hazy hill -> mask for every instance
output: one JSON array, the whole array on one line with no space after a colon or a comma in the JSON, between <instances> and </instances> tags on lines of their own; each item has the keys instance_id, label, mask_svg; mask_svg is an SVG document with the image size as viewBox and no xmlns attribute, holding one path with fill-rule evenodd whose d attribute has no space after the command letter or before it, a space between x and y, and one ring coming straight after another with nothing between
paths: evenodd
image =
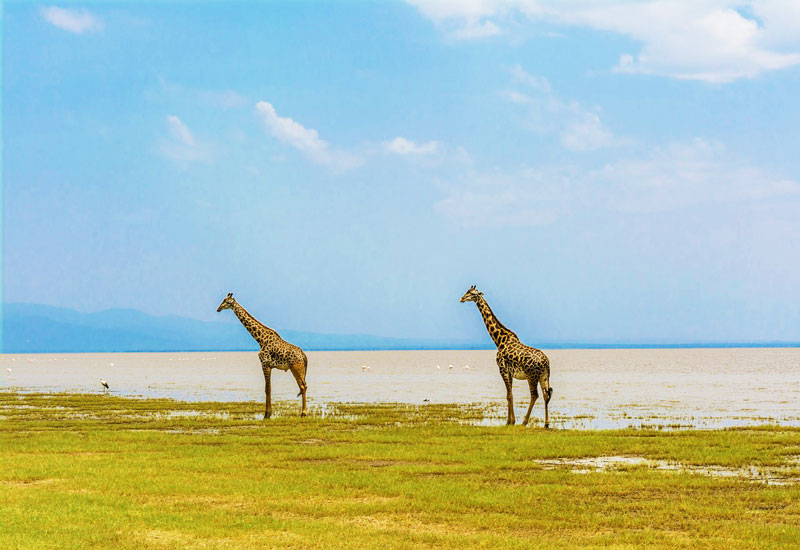
<instances>
[{"instance_id":1,"label":"hazy hill","mask_svg":"<svg viewBox=\"0 0 800 550\"><path fill-rule=\"evenodd\" d=\"M208 322L175 316L155 316L131 309L112 309L94 313L82 313L69 309L35 304L11 303L3 306L3 353L16 353L150 351L241 351L258 349L256 343L238 322ZM271 327L279 331L282 337L308 350L469 348L477 346L465 342L424 341L383 337L371 335L307 333Z\"/></svg>"}]
</instances>

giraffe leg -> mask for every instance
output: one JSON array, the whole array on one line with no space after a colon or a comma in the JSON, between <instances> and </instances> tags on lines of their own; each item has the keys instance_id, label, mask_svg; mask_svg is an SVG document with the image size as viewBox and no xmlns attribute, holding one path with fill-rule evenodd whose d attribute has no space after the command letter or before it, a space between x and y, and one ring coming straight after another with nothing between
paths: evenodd
<instances>
[{"instance_id":1,"label":"giraffe leg","mask_svg":"<svg viewBox=\"0 0 800 550\"><path fill-rule=\"evenodd\" d=\"M498 351L496 361L502 378L506 387L507 393L508 412L507 417L507 425L512 425L515 423L515 419L513 407L513 398L512 387L513 379L508 369L502 354Z\"/></svg>"},{"instance_id":2,"label":"giraffe leg","mask_svg":"<svg viewBox=\"0 0 800 550\"><path fill-rule=\"evenodd\" d=\"M504 375L504 381L506 386L507 392L508 414L507 421L507 425L515 425L515 419L512 388L513 380L510 375Z\"/></svg>"},{"instance_id":3,"label":"giraffe leg","mask_svg":"<svg viewBox=\"0 0 800 550\"><path fill-rule=\"evenodd\" d=\"M529 378L528 381L530 389L531 398L530 402L529 407L522 423L523 427L527 425L534 405L538 397L537 383Z\"/></svg>"},{"instance_id":4,"label":"giraffe leg","mask_svg":"<svg viewBox=\"0 0 800 550\"><path fill-rule=\"evenodd\" d=\"M549 383L549 378L543 378L540 382L544 396L545 410L545 422L544 427L549 429L549 402L552 396L553 390Z\"/></svg>"},{"instance_id":5,"label":"giraffe leg","mask_svg":"<svg viewBox=\"0 0 800 550\"><path fill-rule=\"evenodd\" d=\"M269 419L271 416L271 368L268 362L269 358L268 354L262 351L258 353L262 364L262 369L265 380L265 408L264 419Z\"/></svg>"},{"instance_id":6,"label":"giraffe leg","mask_svg":"<svg viewBox=\"0 0 800 550\"><path fill-rule=\"evenodd\" d=\"M307 385L304 379L304 369L305 367L303 363L299 363L292 366L291 371L296 380L299 388L302 395L302 400L301 417L305 417L307 415L306 396Z\"/></svg>"}]
</instances>

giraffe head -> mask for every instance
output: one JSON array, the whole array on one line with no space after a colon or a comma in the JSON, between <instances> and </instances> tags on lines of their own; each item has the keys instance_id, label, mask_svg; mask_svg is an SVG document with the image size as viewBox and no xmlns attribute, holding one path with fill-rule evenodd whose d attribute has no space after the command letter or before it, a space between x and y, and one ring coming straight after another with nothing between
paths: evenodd
<instances>
[{"instance_id":1,"label":"giraffe head","mask_svg":"<svg viewBox=\"0 0 800 550\"><path fill-rule=\"evenodd\" d=\"M232 309L235 303L235 299L233 297L232 293L228 293L226 297L222 301L218 307L216 312L219 312L225 309Z\"/></svg>"},{"instance_id":2,"label":"giraffe head","mask_svg":"<svg viewBox=\"0 0 800 550\"><path fill-rule=\"evenodd\" d=\"M475 285L472 285L465 293L460 300L461 303L469 301L473 301L477 302L479 297L483 296L483 293L476 289Z\"/></svg>"}]
</instances>

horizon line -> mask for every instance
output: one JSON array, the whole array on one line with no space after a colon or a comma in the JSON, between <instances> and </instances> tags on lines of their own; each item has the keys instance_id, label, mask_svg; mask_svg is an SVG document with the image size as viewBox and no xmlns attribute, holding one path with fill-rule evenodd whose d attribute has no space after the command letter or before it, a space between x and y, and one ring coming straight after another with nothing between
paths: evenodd
<instances>
[{"instance_id":1,"label":"horizon line","mask_svg":"<svg viewBox=\"0 0 800 550\"><path fill-rule=\"evenodd\" d=\"M738 349L779 348L800 348L800 342L767 341L769 342L692 342L660 344L648 343L643 344L621 343L567 343L563 344L549 343L543 345L538 349L549 350L561 350L652 349ZM248 353L258 351L254 349L240 349L214 349L124 350L66 351L2 351L0 355L30 355L77 354L130 353ZM386 348L382 347L322 348L308 347L303 351L316 352L400 351L491 351L496 349L492 346L470 346L468 347L408 347Z\"/></svg>"}]
</instances>

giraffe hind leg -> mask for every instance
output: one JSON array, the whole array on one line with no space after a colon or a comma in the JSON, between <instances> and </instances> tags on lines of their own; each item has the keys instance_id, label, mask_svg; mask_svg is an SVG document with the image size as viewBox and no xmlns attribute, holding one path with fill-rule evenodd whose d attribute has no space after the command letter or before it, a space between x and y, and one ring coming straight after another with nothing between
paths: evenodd
<instances>
[{"instance_id":1,"label":"giraffe hind leg","mask_svg":"<svg viewBox=\"0 0 800 550\"><path fill-rule=\"evenodd\" d=\"M549 429L549 401L551 400L553 392L553 388L549 384L549 376L544 376L540 381L540 382L544 396L545 410L545 422L544 427Z\"/></svg>"},{"instance_id":2,"label":"giraffe hind leg","mask_svg":"<svg viewBox=\"0 0 800 550\"><path fill-rule=\"evenodd\" d=\"M529 407L522 423L523 427L527 425L534 405L538 397L537 384L529 378L528 381L529 384L531 397Z\"/></svg>"},{"instance_id":3,"label":"giraffe hind leg","mask_svg":"<svg viewBox=\"0 0 800 550\"><path fill-rule=\"evenodd\" d=\"M307 410L306 395L307 385L305 381L305 371L306 365L303 363L294 364L290 369L297 382L300 392L298 395L302 395L301 417L305 417L307 414Z\"/></svg>"}]
</instances>

